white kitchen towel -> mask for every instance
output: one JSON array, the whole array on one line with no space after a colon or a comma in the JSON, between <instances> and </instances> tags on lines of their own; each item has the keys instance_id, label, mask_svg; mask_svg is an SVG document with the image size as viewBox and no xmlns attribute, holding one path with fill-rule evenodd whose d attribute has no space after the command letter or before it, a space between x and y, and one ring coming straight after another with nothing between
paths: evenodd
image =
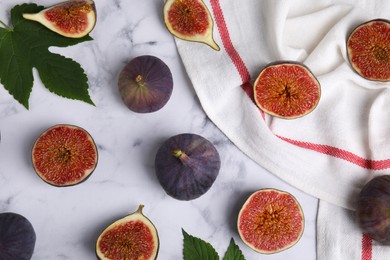
<instances>
[{"instance_id":1,"label":"white kitchen towel","mask_svg":"<svg viewBox=\"0 0 390 260\"><path fill-rule=\"evenodd\" d=\"M214 36L222 51L217 52L206 45L176 39L178 50L201 103L207 115L227 136L233 143L252 159L277 176L294 186L318 198L323 202L340 207L341 211L348 209L353 210L355 198L363 185L374 176L389 172L390 164L390 109L388 105L390 100L390 83L382 83L365 80L352 70L347 58L345 43L348 35L354 27L363 22L377 18L389 18L390 10L390 0L240 0L207 0L206 4L212 13L215 23ZM299 119L287 120L271 117L260 112L247 93L262 68L267 64L278 60L289 60L302 62L311 69L321 83L322 91L321 99L316 109L308 115ZM320 206L319 221L331 218L333 214ZM323 227L317 235L328 239L334 234ZM337 215L340 219L339 223L346 221L346 213ZM337 252L342 251L338 244L332 244ZM326 258L323 254L322 259L337 259L330 256ZM353 238L357 241L363 240L361 236ZM347 259L356 259L343 255Z\"/></svg>"},{"instance_id":2,"label":"white kitchen towel","mask_svg":"<svg viewBox=\"0 0 390 260\"><path fill-rule=\"evenodd\" d=\"M321 199L319 206L319 212L317 220L317 260L352 260L356 259L367 260L385 260L390 259L390 246L386 246L374 241L365 234L362 234L356 226L355 212L329 203Z\"/></svg>"}]
</instances>

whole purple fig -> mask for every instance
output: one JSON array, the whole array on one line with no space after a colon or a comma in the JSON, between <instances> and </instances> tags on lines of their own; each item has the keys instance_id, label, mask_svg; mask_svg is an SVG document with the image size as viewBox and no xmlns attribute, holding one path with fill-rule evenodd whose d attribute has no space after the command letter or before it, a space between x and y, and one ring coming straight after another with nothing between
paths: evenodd
<instances>
[{"instance_id":1,"label":"whole purple fig","mask_svg":"<svg viewBox=\"0 0 390 260\"><path fill-rule=\"evenodd\" d=\"M156 175L161 185L168 195L180 200L190 200L195 199L207 192L214 182L220 170L220 159L219 154L211 142L201 136L195 134L185 133L171 137L161 146L156 155L155 161Z\"/></svg>"},{"instance_id":2,"label":"whole purple fig","mask_svg":"<svg viewBox=\"0 0 390 260\"><path fill-rule=\"evenodd\" d=\"M168 66L160 59L154 56L148 55L144 55L142 56L138 56L127 63L120 73L118 81L118 86L120 94L125 105L131 110L138 113L149 113L154 112L162 108L170 99L173 89L173 80L171 72Z\"/></svg>"},{"instance_id":3,"label":"whole purple fig","mask_svg":"<svg viewBox=\"0 0 390 260\"><path fill-rule=\"evenodd\" d=\"M383 244L390 245L390 175L376 176L366 184L364 186L358 196L356 212L357 221L363 232L365 233L373 239Z\"/></svg>"},{"instance_id":4,"label":"whole purple fig","mask_svg":"<svg viewBox=\"0 0 390 260\"><path fill-rule=\"evenodd\" d=\"M31 222L25 217L19 214L11 212L5 212L0 214L0 259L5 260L11 259L24 260L29 260L33 256L36 240L36 234Z\"/></svg>"}]
</instances>

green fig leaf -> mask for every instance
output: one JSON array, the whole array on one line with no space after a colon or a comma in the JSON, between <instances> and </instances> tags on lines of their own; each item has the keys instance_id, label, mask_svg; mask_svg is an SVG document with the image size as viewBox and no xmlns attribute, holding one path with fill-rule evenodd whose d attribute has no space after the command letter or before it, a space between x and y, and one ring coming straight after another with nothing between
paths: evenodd
<instances>
[{"instance_id":1,"label":"green fig leaf","mask_svg":"<svg viewBox=\"0 0 390 260\"><path fill-rule=\"evenodd\" d=\"M183 228L182 231L184 238L184 251L183 249L184 260L219 260L219 257L216 251L211 244L201 239L188 234Z\"/></svg>"},{"instance_id":2,"label":"green fig leaf","mask_svg":"<svg viewBox=\"0 0 390 260\"><path fill-rule=\"evenodd\" d=\"M235 242L233 238L231 238L231 240L227 250L223 259L224 260L245 260L245 258L237 244Z\"/></svg>"},{"instance_id":3,"label":"green fig leaf","mask_svg":"<svg viewBox=\"0 0 390 260\"><path fill-rule=\"evenodd\" d=\"M33 86L34 80L32 70L36 68L44 86L52 92L60 96L71 99L79 100L94 105L88 93L88 80L84 71L78 63L70 59L49 51L49 47L53 46L58 47L65 47L92 40L91 36L86 36L82 38L70 38L64 37L48 29L42 25L36 22L27 20L22 17L22 13L37 13L45 8L34 4L22 4L14 7L11 11L11 22L14 27L10 27L0 21L0 40L0 82L9 93L21 104L27 109L30 107L28 102Z\"/></svg>"}]
</instances>

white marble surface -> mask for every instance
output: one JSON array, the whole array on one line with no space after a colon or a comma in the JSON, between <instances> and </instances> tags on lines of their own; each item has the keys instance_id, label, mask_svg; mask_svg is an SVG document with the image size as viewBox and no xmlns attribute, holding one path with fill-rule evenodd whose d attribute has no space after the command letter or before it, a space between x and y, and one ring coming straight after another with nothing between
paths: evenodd
<instances>
[{"instance_id":1,"label":"white marble surface","mask_svg":"<svg viewBox=\"0 0 390 260\"><path fill-rule=\"evenodd\" d=\"M0 212L12 211L26 216L32 223L36 231L37 239L33 259L95 259L94 246L99 233L110 223L134 211L140 203L145 205L144 212L155 224L159 232L160 242L159 259L182 259L183 246L181 228L193 235L208 241L215 247L219 255L223 256L232 236L248 259L291 259L310 260L315 259L315 227L317 200L274 177L239 151L207 117L200 104L178 56L174 40L164 26L162 15L163 0L96 0L98 19L97 24L91 35L95 40L64 49L54 48L50 50L72 58L81 64L89 77L90 95L96 106L58 97L44 88L36 72L28 110L15 101L1 85L0 90ZM236 219L240 207L248 195L255 190L267 187L277 188L293 193L301 204L306 217L303 237L294 247L273 255L261 255L251 250L241 242L236 229ZM154 157L158 147L170 136L184 132L197 133L209 139L219 151L222 161L220 174L209 192L196 200L185 202L176 200L166 195L155 177ZM57 123L68 123L78 125L89 131L97 143L99 152L99 163L93 175L85 182L72 187L59 188L46 184L35 173L31 164L31 148L38 135L47 128ZM171 69L174 80L174 89L170 100L164 108L152 114L137 114L127 109L122 102L117 91L117 76L122 67L132 58L144 54L154 55L164 60ZM9 24L9 10L16 4L31 2L47 6L59 2L55 0L13 1L0 0L0 19Z\"/></svg>"}]
</instances>

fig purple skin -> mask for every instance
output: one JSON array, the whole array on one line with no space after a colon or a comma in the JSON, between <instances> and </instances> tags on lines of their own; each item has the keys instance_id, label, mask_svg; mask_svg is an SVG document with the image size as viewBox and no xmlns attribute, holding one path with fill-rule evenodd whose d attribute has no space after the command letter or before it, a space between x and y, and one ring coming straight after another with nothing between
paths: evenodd
<instances>
[{"instance_id":1,"label":"fig purple skin","mask_svg":"<svg viewBox=\"0 0 390 260\"><path fill-rule=\"evenodd\" d=\"M160 59L154 56L148 55L142 55L144 56L139 56L131 60L122 70L119 75L118 84L119 91L123 101L128 108L133 111L139 113L150 113L160 110L167 103L171 96L173 89L173 80L171 72L168 66Z\"/></svg>"},{"instance_id":2,"label":"fig purple skin","mask_svg":"<svg viewBox=\"0 0 390 260\"><path fill-rule=\"evenodd\" d=\"M390 175L382 175L374 178L364 185L364 186L359 194L357 202L356 213L357 221L363 232L365 233L373 239L383 244L390 245Z\"/></svg>"},{"instance_id":3,"label":"fig purple skin","mask_svg":"<svg viewBox=\"0 0 390 260\"><path fill-rule=\"evenodd\" d=\"M195 134L185 133L171 137L161 146L156 155L155 162L156 174L160 183L167 194L179 200L192 200L199 197L208 191L213 184L217 177L219 172L221 163L219 153L211 142L201 136Z\"/></svg>"},{"instance_id":4,"label":"fig purple skin","mask_svg":"<svg viewBox=\"0 0 390 260\"><path fill-rule=\"evenodd\" d=\"M5 260L27 260L31 259L34 251L36 239L36 235L33 227L31 223L23 216L16 213L8 212L0 214L0 259Z\"/></svg>"}]
</instances>

